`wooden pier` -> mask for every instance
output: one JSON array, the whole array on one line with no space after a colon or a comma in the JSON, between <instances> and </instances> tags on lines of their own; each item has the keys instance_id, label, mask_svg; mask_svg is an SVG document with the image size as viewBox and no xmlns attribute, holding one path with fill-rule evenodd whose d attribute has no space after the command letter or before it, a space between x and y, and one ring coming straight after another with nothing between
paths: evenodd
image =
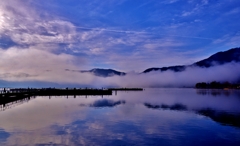
<instances>
[{"instance_id":1,"label":"wooden pier","mask_svg":"<svg viewBox=\"0 0 240 146\"><path fill-rule=\"evenodd\" d=\"M4 90L0 92L0 106L3 107L7 104L17 101L27 99L32 97L41 96L89 96L93 95L97 96L97 95L101 96L106 95L112 95L112 90L106 89L107 90L99 89L75 89L77 88L70 89L66 88L66 89L45 88L41 89L25 88L14 88L16 89L5 90L4 88Z\"/></svg>"},{"instance_id":2,"label":"wooden pier","mask_svg":"<svg viewBox=\"0 0 240 146\"><path fill-rule=\"evenodd\" d=\"M109 88L109 90L116 91L142 91L145 89L141 88Z\"/></svg>"},{"instance_id":3,"label":"wooden pier","mask_svg":"<svg viewBox=\"0 0 240 146\"><path fill-rule=\"evenodd\" d=\"M8 104L21 102L22 101L27 101L31 99L33 96L34 98L37 96L50 96L48 97L55 96L74 96L74 98L77 96L95 96L112 95L112 91L115 91L115 95L117 95L117 91L141 91L144 89L140 88L119 88L99 89L84 88L78 89L74 88L70 89L66 88L67 89L46 88L40 88L42 89L34 88L20 88L10 89L6 90L4 87L4 90L0 91L0 105L1 109L5 108Z\"/></svg>"}]
</instances>

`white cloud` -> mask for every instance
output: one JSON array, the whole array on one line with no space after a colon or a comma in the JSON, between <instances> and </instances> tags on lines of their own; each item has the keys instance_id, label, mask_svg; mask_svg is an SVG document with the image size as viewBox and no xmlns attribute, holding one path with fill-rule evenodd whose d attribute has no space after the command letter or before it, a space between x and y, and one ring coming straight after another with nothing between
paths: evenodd
<instances>
[{"instance_id":1,"label":"white cloud","mask_svg":"<svg viewBox=\"0 0 240 146\"><path fill-rule=\"evenodd\" d=\"M84 64L84 61L78 62L78 66L74 65L76 60L76 58L70 55L64 54L55 54L42 50L31 48L9 48L11 49L4 50L0 50L0 54L1 52L2 56L0 59L0 66L1 70L0 72L0 76L2 80L11 81L45 81L64 82L73 81L74 73L69 79L69 74L64 70L67 69L72 69L77 70L81 68Z\"/></svg>"},{"instance_id":2,"label":"white cloud","mask_svg":"<svg viewBox=\"0 0 240 146\"><path fill-rule=\"evenodd\" d=\"M72 43L76 42L77 35L75 26L71 22L64 21L49 15L41 16L41 11L37 12L37 10L33 9L27 1L15 1L9 0L11 1L1 0L0 13L0 35L4 35L9 37L16 43L22 45L48 44L49 43L55 44L62 43Z\"/></svg>"},{"instance_id":3,"label":"white cloud","mask_svg":"<svg viewBox=\"0 0 240 146\"><path fill-rule=\"evenodd\" d=\"M185 17L188 16L195 14L202 10L204 6L208 5L208 0L202 0L201 3L197 3L194 8L190 11L183 11L181 16Z\"/></svg>"},{"instance_id":4,"label":"white cloud","mask_svg":"<svg viewBox=\"0 0 240 146\"><path fill-rule=\"evenodd\" d=\"M236 8L226 13L225 14L225 15L229 15L236 14L240 13L240 8Z\"/></svg>"},{"instance_id":5,"label":"white cloud","mask_svg":"<svg viewBox=\"0 0 240 146\"><path fill-rule=\"evenodd\" d=\"M177 47L184 46L184 43L176 42L172 41L174 42L169 41L163 42L160 41L159 43L145 44L144 47L148 49L156 49L162 47Z\"/></svg>"},{"instance_id":6,"label":"white cloud","mask_svg":"<svg viewBox=\"0 0 240 146\"><path fill-rule=\"evenodd\" d=\"M239 46L240 34L240 32L239 32L234 35L227 34L223 36L222 37L217 39L212 42L214 44L222 44L224 47L229 48L234 48Z\"/></svg>"},{"instance_id":7,"label":"white cloud","mask_svg":"<svg viewBox=\"0 0 240 146\"><path fill-rule=\"evenodd\" d=\"M96 54L94 55L102 54L104 50L104 48L92 48L94 49L90 49L91 54Z\"/></svg>"},{"instance_id":8,"label":"white cloud","mask_svg":"<svg viewBox=\"0 0 240 146\"><path fill-rule=\"evenodd\" d=\"M179 1L180 0L166 0L164 1L163 2L163 3L168 4L172 4Z\"/></svg>"}]
</instances>

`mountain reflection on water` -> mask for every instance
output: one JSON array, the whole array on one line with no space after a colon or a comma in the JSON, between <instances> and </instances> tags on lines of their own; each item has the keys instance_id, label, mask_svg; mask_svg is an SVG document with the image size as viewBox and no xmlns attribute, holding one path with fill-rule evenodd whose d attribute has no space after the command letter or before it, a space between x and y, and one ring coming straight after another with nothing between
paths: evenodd
<instances>
[{"instance_id":1,"label":"mountain reflection on water","mask_svg":"<svg viewBox=\"0 0 240 146\"><path fill-rule=\"evenodd\" d=\"M198 114L211 118L211 119L224 125L235 126L239 128L240 128L240 113L230 113L222 111L217 111L213 109L209 108L205 108L201 109L197 109L192 112L196 112L194 113ZM148 108L155 109L172 110L183 111L191 111L186 106L181 104L167 105L164 104L160 105L154 105L147 103L143 104Z\"/></svg>"},{"instance_id":2,"label":"mountain reflection on water","mask_svg":"<svg viewBox=\"0 0 240 146\"><path fill-rule=\"evenodd\" d=\"M124 100L120 101L122 100L116 101L104 99L100 100L98 100L94 102L94 103L89 106L94 107L113 107L121 104L125 104L125 101Z\"/></svg>"},{"instance_id":3,"label":"mountain reflection on water","mask_svg":"<svg viewBox=\"0 0 240 146\"><path fill-rule=\"evenodd\" d=\"M51 97L37 97L7 109L0 111L0 145L240 145L240 90L211 90L179 89L155 89L147 89L141 92L130 92L118 91L117 95L107 96L88 96L86 99L85 96Z\"/></svg>"}]
</instances>

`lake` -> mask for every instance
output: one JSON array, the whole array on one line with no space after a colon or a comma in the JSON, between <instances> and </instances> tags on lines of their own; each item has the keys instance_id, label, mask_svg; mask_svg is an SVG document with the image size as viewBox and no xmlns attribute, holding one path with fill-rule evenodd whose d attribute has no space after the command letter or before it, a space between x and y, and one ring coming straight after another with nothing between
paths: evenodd
<instances>
[{"instance_id":1,"label":"lake","mask_svg":"<svg viewBox=\"0 0 240 146\"><path fill-rule=\"evenodd\" d=\"M81 96L35 97L25 101L9 105L1 109L0 114L0 145L60 145L88 145L168 145L173 146L178 145L186 146L197 145L201 146L206 145L223 145L240 146L240 90L212 90L190 89L180 89L150 88L143 91L113 91L113 95L109 96Z\"/></svg>"}]
</instances>

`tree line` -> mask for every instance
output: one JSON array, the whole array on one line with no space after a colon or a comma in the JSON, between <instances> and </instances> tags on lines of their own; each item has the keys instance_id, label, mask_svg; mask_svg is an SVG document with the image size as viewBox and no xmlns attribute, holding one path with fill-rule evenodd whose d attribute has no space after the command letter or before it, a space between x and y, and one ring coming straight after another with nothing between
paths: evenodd
<instances>
[{"instance_id":1,"label":"tree line","mask_svg":"<svg viewBox=\"0 0 240 146\"><path fill-rule=\"evenodd\" d=\"M196 83L195 88L202 89L225 89L223 88L232 89L240 89L240 84L235 84L227 82L222 82L222 83L220 82L215 81L208 83L204 82Z\"/></svg>"}]
</instances>

